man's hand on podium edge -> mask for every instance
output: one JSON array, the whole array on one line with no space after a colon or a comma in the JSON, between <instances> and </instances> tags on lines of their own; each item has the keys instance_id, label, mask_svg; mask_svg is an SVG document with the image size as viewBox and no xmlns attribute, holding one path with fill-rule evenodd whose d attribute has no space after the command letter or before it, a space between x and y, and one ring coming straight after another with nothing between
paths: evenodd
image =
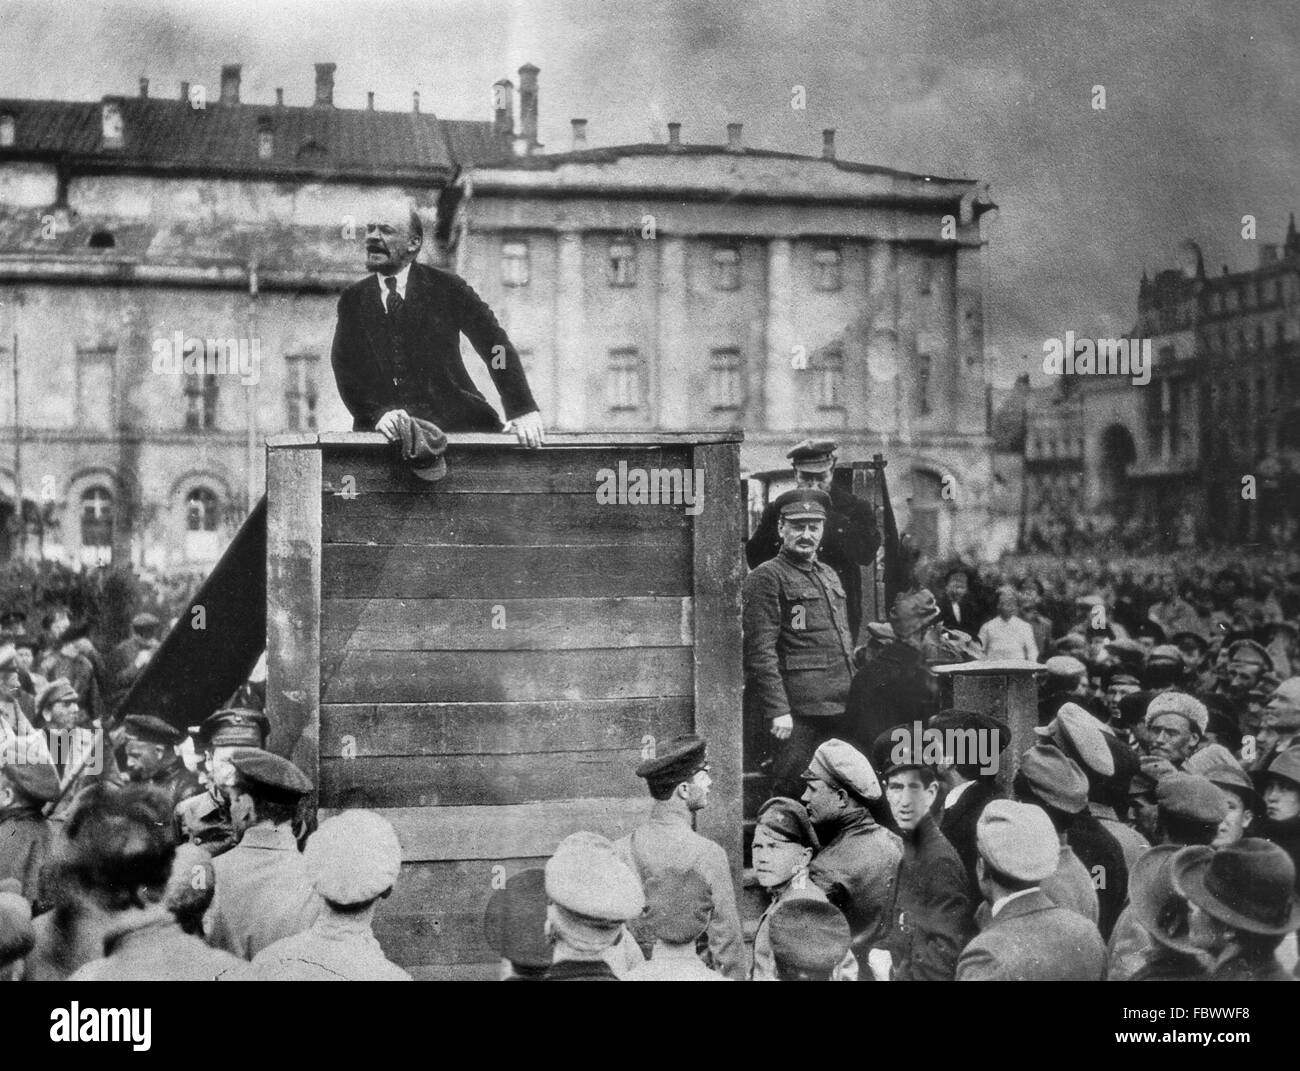
<instances>
[{"instance_id":1,"label":"man's hand on podium edge","mask_svg":"<svg viewBox=\"0 0 1300 1071\"><path fill-rule=\"evenodd\" d=\"M398 429L398 418L410 416L403 408L384 413L376 423L375 430L382 434L391 442L397 440L399 434Z\"/></svg>"},{"instance_id":2,"label":"man's hand on podium edge","mask_svg":"<svg viewBox=\"0 0 1300 1071\"><path fill-rule=\"evenodd\" d=\"M534 450L545 442L545 435L540 412L536 410L525 414L505 423L505 431L513 431L519 444Z\"/></svg>"}]
</instances>

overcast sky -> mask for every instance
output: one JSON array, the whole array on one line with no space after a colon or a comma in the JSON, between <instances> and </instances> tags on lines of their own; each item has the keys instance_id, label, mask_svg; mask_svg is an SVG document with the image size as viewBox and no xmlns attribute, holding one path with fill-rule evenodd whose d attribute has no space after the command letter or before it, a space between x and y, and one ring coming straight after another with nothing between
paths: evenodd
<instances>
[{"instance_id":1,"label":"overcast sky","mask_svg":"<svg viewBox=\"0 0 1300 1071\"><path fill-rule=\"evenodd\" d=\"M271 102L279 85L292 105L312 102L315 61L337 62L335 102L361 108L373 88L378 108L407 109L417 88L424 108L447 118L490 118L490 83L530 61L540 67L541 140L554 148L568 147L570 117L586 117L592 145L662 139L665 122L680 118L685 141L721 142L726 122L743 121L749 145L818 154L822 127L835 126L840 157L927 173L988 179L1001 210L992 225L986 315L987 342L1003 383L1027 365L1039 367L1045 337L1118 335L1132 327L1139 273L1177 264L1183 238L1199 241L1211 272L1254 264L1257 244L1240 239L1242 215L1257 215L1262 241L1280 241L1290 210L1300 206L1300 4L1295 0L726 0L144 0L135 3L86 0L0 0L0 95L92 100L108 93L134 93L141 74L150 78L154 95L172 95L182 80L218 86L221 63L243 63L243 100ZM807 109L791 109L791 86L806 86ZM1092 108L1092 86L1105 86L1106 111Z\"/></svg>"}]
</instances>

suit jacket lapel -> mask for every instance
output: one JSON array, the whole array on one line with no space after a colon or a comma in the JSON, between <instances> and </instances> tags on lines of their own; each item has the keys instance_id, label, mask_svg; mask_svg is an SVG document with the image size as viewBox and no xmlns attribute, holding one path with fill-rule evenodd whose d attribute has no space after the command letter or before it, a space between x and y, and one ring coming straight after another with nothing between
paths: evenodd
<instances>
[{"instance_id":1,"label":"suit jacket lapel","mask_svg":"<svg viewBox=\"0 0 1300 1071\"><path fill-rule=\"evenodd\" d=\"M377 364L387 379L392 377L391 342L386 321L386 314L377 285L374 290L363 291L361 298L361 321Z\"/></svg>"}]
</instances>

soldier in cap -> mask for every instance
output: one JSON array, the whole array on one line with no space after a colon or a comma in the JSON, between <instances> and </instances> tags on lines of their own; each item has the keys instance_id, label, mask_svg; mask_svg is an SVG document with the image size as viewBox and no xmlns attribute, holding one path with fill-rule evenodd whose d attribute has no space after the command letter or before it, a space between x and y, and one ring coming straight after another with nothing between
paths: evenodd
<instances>
[{"instance_id":1,"label":"soldier in cap","mask_svg":"<svg viewBox=\"0 0 1300 1071\"><path fill-rule=\"evenodd\" d=\"M769 926L775 976L777 981L830 981L849 950L851 939L850 927L842 912L826 901L799 899L783 903L773 912Z\"/></svg>"},{"instance_id":2,"label":"soldier in cap","mask_svg":"<svg viewBox=\"0 0 1300 1071\"><path fill-rule=\"evenodd\" d=\"M709 885L713 903L708 924L708 950L713 967L728 978L743 981L747 970L743 938L729 862L721 846L693 831L694 814L706 806L711 785L704 738L687 733L658 746L656 755L640 763L635 773L644 780L654 801L648 821L615 843L616 850L645 886L666 869L695 869ZM642 939L643 949L652 942Z\"/></svg>"},{"instance_id":3,"label":"soldier in cap","mask_svg":"<svg viewBox=\"0 0 1300 1071\"><path fill-rule=\"evenodd\" d=\"M1289 855L1276 845L1258 838L1245 838L1238 843L1218 850L1199 846L1184 847L1172 858L1172 876L1175 889L1192 906L1189 928L1198 944L1203 944L1214 958L1210 981L1293 981L1277 960L1277 949L1285 937L1300 928L1300 901L1295 894L1296 869Z\"/></svg>"},{"instance_id":4,"label":"soldier in cap","mask_svg":"<svg viewBox=\"0 0 1300 1071\"><path fill-rule=\"evenodd\" d=\"M1256 778L1265 809L1265 815L1257 824L1258 835L1266 838L1283 848L1300 870L1300 748L1293 747L1276 753L1267 766Z\"/></svg>"},{"instance_id":5,"label":"soldier in cap","mask_svg":"<svg viewBox=\"0 0 1300 1071\"><path fill-rule=\"evenodd\" d=\"M43 809L59 797L59 777L48 760L38 737L30 736L9 742L0 752L0 879L13 878L21 882L24 897L33 902L39 900L41 870L50 852L52 834Z\"/></svg>"},{"instance_id":6,"label":"soldier in cap","mask_svg":"<svg viewBox=\"0 0 1300 1071\"><path fill-rule=\"evenodd\" d=\"M182 801L203 792L202 786L197 775L186 767L176 747L185 740L185 733L159 718L149 715L129 715L124 719L126 764L129 778L132 782L151 785L167 793L172 800L173 808Z\"/></svg>"},{"instance_id":7,"label":"soldier in cap","mask_svg":"<svg viewBox=\"0 0 1300 1071\"><path fill-rule=\"evenodd\" d=\"M231 821L226 786L234 773L228 758L235 748L263 749L269 732L269 720L258 711L236 708L218 710L205 720L198 731L198 741L204 752L207 784L206 791L184 800L176 807L176 821L180 838L203 847L214 857L232 848L237 840Z\"/></svg>"},{"instance_id":8,"label":"soldier in cap","mask_svg":"<svg viewBox=\"0 0 1300 1071\"><path fill-rule=\"evenodd\" d=\"M590 980L613 981L620 980L606 959L610 950L620 941L625 925L643 914L645 899L641 882L620 857L611 842L598 834L582 831L564 838L544 867L544 886L548 901L545 931L553 946L552 961L544 980L583 981Z\"/></svg>"},{"instance_id":9,"label":"soldier in cap","mask_svg":"<svg viewBox=\"0 0 1300 1071\"><path fill-rule=\"evenodd\" d=\"M848 627L844 590L836 573L817 557L831 500L819 489L797 489L781 495L774 504L783 546L777 556L758 565L745 579L743 587L743 617L746 719L752 723L768 723L777 743L773 773L776 793L797 795L798 776L818 744L838 733L852 675L852 641Z\"/></svg>"},{"instance_id":10,"label":"soldier in cap","mask_svg":"<svg viewBox=\"0 0 1300 1071\"><path fill-rule=\"evenodd\" d=\"M1251 764L1254 769L1264 769L1277 753L1295 745L1300 736L1300 677L1293 677L1283 682L1271 695L1264 710L1254 748L1257 755Z\"/></svg>"},{"instance_id":11,"label":"soldier in cap","mask_svg":"<svg viewBox=\"0 0 1300 1071\"><path fill-rule=\"evenodd\" d=\"M65 678L59 678L47 685L37 697L36 715L52 762L59 776L60 796L51 814L52 819L59 821L66 817L77 794L98 779L117 785L122 780L112 748L102 727L97 724L89 729L83 725L77 692Z\"/></svg>"},{"instance_id":12,"label":"soldier in cap","mask_svg":"<svg viewBox=\"0 0 1300 1071\"><path fill-rule=\"evenodd\" d=\"M977 869L981 894L990 907L988 926L967 945L959 958L956 975L958 981L1001 980L1034 981L1064 980L1095 981L1102 979L1105 963L1105 947L1095 926L1077 913L1055 905L1039 886L1058 869L1060 841L1049 817L1039 807L1005 800L992 800L985 808L976 830L980 859Z\"/></svg>"},{"instance_id":13,"label":"soldier in cap","mask_svg":"<svg viewBox=\"0 0 1300 1071\"><path fill-rule=\"evenodd\" d=\"M268 945L309 928L320 913L320 901L313 887L313 878L299 850L292 826L301 798L314 789L309 779L290 761L261 749L235 748L228 759L234 769L228 787L232 825L240 840L233 848L213 860L217 890L203 924L209 943L249 960Z\"/></svg>"},{"instance_id":14,"label":"soldier in cap","mask_svg":"<svg viewBox=\"0 0 1300 1071\"><path fill-rule=\"evenodd\" d=\"M851 493L834 486L833 477L837 446L833 440L810 440L799 443L787 453L794 467L798 489L815 489L827 493L830 501L819 558L836 572L845 593L850 637L856 638L861 620L861 567L872 565L881 541L872 508ZM751 569L774 557L785 543L779 533L780 514L776 502L766 506L758 526L746 546L747 561Z\"/></svg>"},{"instance_id":15,"label":"soldier in cap","mask_svg":"<svg viewBox=\"0 0 1300 1071\"><path fill-rule=\"evenodd\" d=\"M348 810L323 822L309 840L302 857L322 905L320 913L308 930L282 938L262 949L253 959L254 977L266 980L316 981L390 981L411 980L410 974L389 960L371 930L377 903L391 894L401 869L401 847L392 825L371 810Z\"/></svg>"},{"instance_id":16,"label":"soldier in cap","mask_svg":"<svg viewBox=\"0 0 1300 1071\"><path fill-rule=\"evenodd\" d=\"M866 978L868 950L879 943L889 925L898 868L903 853L900 837L877 822L868 808L883 804L883 790L867 757L842 739L826 741L816 750L802 779L807 783L801 797L823 847L814 857L808 875L848 920L853 938L853 949L861 976Z\"/></svg>"},{"instance_id":17,"label":"soldier in cap","mask_svg":"<svg viewBox=\"0 0 1300 1071\"><path fill-rule=\"evenodd\" d=\"M1250 639L1240 639L1226 645L1227 655L1226 677L1216 689L1227 697L1233 704L1240 732L1244 735L1257 735L1262 714L1260 704L1251 704L1251 693L1259 691L1266 675L1273 672L1274 666L1272 658L1264 647Z\"/></svg>"},{"instance_id":18,"label":"soldier in cap","mask_svg":"<svg viewBox=\"0 0 1300 1071\"><path fill-rule=\"evenodd\" d=\"M1187 677L1186 664L1180 650L1171 644L1164 644L1153 647L1148 653L1142 676L1142 683L1147 690L1154 692L1166 691L1183 685Z\"/></svg>"},{"instance_id":19,"label":"soldier in cap","mask_svg":"<svg viewBox=\"0 0 1300 1071\"><path fill-rule=\"evenodd\" d=\"M125 698L135 680L158 648L160 621L155 615L147 612L140 612L133 617L131 623L131 635L113 648L105 660L105 671L108 682L108 704L111 710L116 710Z\"/></svg>"},{"instance_id":20,"label":"soldier in cap","mask_svg":"<svg viewBox=\"0 0 1300 1071\"><path fill-rule=\"evenodd\" d=\"M975 931L973 894L961 859L941 831L931 812L938 794L938 775L913 749L917 742L904 726L883 733L873 749L874 764L884 778L886 795L896 827L901 834L903 852L897 874L889 928L879 948L889 954L893 972L881 971L885 979L953 981L958 955ZM870 958L880 959L873 951Z\"/></svg>"},{"instance_id":21,"label":"soldier in cap","mask_svg":"<svg viewBox=\"0 0 1300 1071\"><path fill-rule=\"evenodd\" d=\"M501 888L494 891L488 902L484 918L484 934L487 944L502 957L502 980L542 980L551 962L552 948L546 932L547 899L544 886L545 874L542 868L530 868L512 875Z\"/></svg>"},{"instance_id":22,"label":"soldier in cap","mask_svg":"<svg viewBox=\"0 0 1300 1071\"><path fill-rule=\"evenodd\" d=\"M27 631L24 625L20 624L14 629L7 632L0 632L0 643L8 642L14 645L17 657L20 686L30 696L35 697L48 683L48 679L37 671L37 653L40 647L39 637ZM26 621L26 614L20 614L21 620Z\"/></svg>"},{"instance_id":23,"label":"soldier in cap","mask_svg":"<svg viewBox=\"0 0 1300 1071\"><path fill-rule=\"evenodd\" d=\"M753 866L757 882L770 899L760 919L753 938L753 965L749 980L766 981L777 980L769 932L771 917L778 906L791 900L810 899L826 902L826 895L809 877L809 866L814 855L821 846L806 810L798 801L782 797L775 797L765 802L759 809L751 847ZM858 962L847 950L844 960L833 973L832 980L858 981Z\"/></svg>"},{"instance_id":24,"label":"soldier in cap","mask_svg":"<svg viewBox=\"0 0 1300 1071\"><path fill-rule=\"evenodd\" d=\"M65 613L56 617L53 635L52 649L40 666L41 674L51 680L62 677L68 679L77 691L80 707L91 720L98 720L106 715L101 682L93 660L84 652L89 642L90 623L71 624Z\"/></svg>"},{"instance_id":25,"label":"soldier in cap","mask_svg":"<svg viewBox=\"0 0 1300 1071\"><path fill-rule=\"evenodd\" d=\"M651 958L625 974L625 981L718 981L729 980L702 964L696 950L697 939L704 935L712 910L712 895L708 882L694 870L669 868L662 871L648 882L645 889L646 901L645 924L655 938Z\"/></svg>"}]
</instances>

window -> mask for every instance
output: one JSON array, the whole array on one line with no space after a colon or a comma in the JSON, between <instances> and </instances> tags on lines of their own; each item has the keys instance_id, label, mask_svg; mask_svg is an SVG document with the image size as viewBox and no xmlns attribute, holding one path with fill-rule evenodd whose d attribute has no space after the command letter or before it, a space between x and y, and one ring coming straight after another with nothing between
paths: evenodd
<instances>
[{"instance_id":1,"label":"window","mask_svg":"<svg viewBox=\"0 0 1300 1071\"><path fill-rule=\"evenodd\" d=\"M190 490L185 500L185 555L188 560L208 560L217 558L219 550L219 529L220 513L218 496L205 486Z\"/></svg>"},{"instance_id":2,"label":"window","mask_svg":"<svg viewBox=\"0 0 1300 1071\"><path fill-rule=\"evenodd\" d=\"M0 115L0 147L10 147L14 146L16 139L16 128L14 115L9 114Z\"/></svg>"},{"instance_id":3,"label":"window","mask_svg":"<svg viewBox=\"0 0 1300 1071\"><path fill-rule=\"evenodd\" d=\"M622 412L635 412L642 407L642 368L638 351L632 348L610 350L608 362L608 406L611 411Z\"/></svg>"},{"instance_id":4,"label":"window","mask_svg":"<svg viewBox=\"0 0 1300 1071\"><path fill-rule=\"evenodd\" d=\"M827 246L816 249L813 254L814 276L814 287L822 291L839 291L842 286L842 256L839 248Z\"/></svg>"},{"instance_id":5,"label":"window","mask_svg":"<svg viewBox=\"0 0 1300 1071\"><path fill-rule=\"evenodd\" d=\"M76 381L76 409L78 426L84 430L107 431L114 427L113 388L115 349L107 347L96 347L77 350Z\"/></svg>"},{"instance_id":6,"label":"window","mask_svg":"<svg viewBox=\"0 0 1300 1071\"><path fill-rule=\"evenodd\" d=\"M1257 325L1256 332L1256 348L1263 351L1267 346L1265 329L1263 325Z\"/></svg>"},{"instance_id":7,"label":"window","mask_svg":"<svg viewBox=\"0 0 1300 1071\"><path fill-rule=\"evenodd\" d=\"M636 247L629 241L621 240L610 243L608 258L608 281L611 286L619 286L630 287L636 285L637 275Z\"/></svg>"},{"instance_id":8,"label":"window","mask_svg":"<svg viewBox=\"0 0 1300 1071\"><path fill-rule=\"evenodd\" d=\"M110 231L104 230L97 230L91 234L87 242L87 247L93 249L104 249L115 248L115 237Z\"/></svg>"},{"instance_id":9,"label":"window","mask_svg":"<svg viewBox=\"0 0 1300 1071\"><path fill-rule=\"evenodd\" d=\"M89 565L107 564L110 560L113 529L113 498L108 488L101 485L96 485L85 490L81 496L81 508L80 525L83 563Z\"/></svg>"},{"instance_id":10,"label":"window","mask_svg":"<svg viewBox=\"0 0 1300 1071\"><path fill-rule=\"evenodd\" d=\"M743 360L739 350L732 348L714 349L710 356L709 394L713 411L737 412L743 409L745 397Z\"/></svg>"},{"instance_id":11,"label":"window","mask_svg":"<svg viewBox=\"0 0 1300 1071\"><path fill-rule=\"evenodd\" d=\"M842 392L844 368L844 354L838 350L831 350L818 355L814 365L817 377L817 408L821 410L839 410L843 408Z\"/></svg>"},{"instance_id":12,"label":"window","mask_svg":"<svg viewBox=\"0 0 1300 1071\"><path fill-rule=\"evenodd\" d=\"M529 246L527 240L506 240L502 246L502 281L505 286L520 287L528 285L530 276Z\"/></svg>"},{"instance_id":13,"label":"window","mask_svg":"<svg viewBox=\"0 0 1300 1071\"><path fill-rule=\"evenodd\" d=\"M317 370L318 360L315 354L303 355L290 355L286 357L286 373L285 396L288 429L297 431L315 430L317 426Z\"/></svg>"},{"instance_id":14,"label":"window","mask_svg":"<svg viewBox=\"0 0 1300 1071\"><path fill-rule=\"evenodd\" d=\"M1265 302L1272 302L1276 300L1277 294L1277 287L1275 279L1268 279L1261 282L1261 300Z\"/></svg>"},{"instance_id":15,"label":"window","mask_svg":"<svg viewBox=\"0 0 1300 1071\"><path fill-rule=\"evenodd\" d=\"M933 286L933 261L926 259L920 262L920 271L919 292L923 295L931 295Z\"/></svg>"},{"instance_id":16,"label":"window","mask_svg":"<svg viewBox=\"0 0 1300 1071\"><path fill-rule=\"evenodd\" d=\"M932 360L928 354L921 354L918 359L918 392L917 407L920 415L928 415L931 411L930 392L932 368Z\"/></svg>"},{"instance_id":17,"label":"window","mask_svg":"<svg viewBox=\"0 0 1300 1071\"><path fill-rule=\"evenodd\" d=\"M720 290L737 290L740 285L740 254L738 248L727 246L715 248L712 256L714 288Z\"/></svg>"},{"instance_id":18,"label":"window","mask_svg":"<svg viewBox=\"0 0 1300 1071\"><path fill-rule=\"evenodd\" d=\"M271 159L274 151L274 139L271 122L268 118L262 117L258 123L258 153L259 159Z\"/></svg>"},{"instance_id":19,"label":"window","mask_svg":"<svg viewBox=\"0 0 1300 1071\"><path fill-rule=\"evenodd\" d=\"M189 431L211 430L216 427L217 402L218 398L218 382L216 374L203 373L186 375L185 380L185 394L186 398L185 427Z\"/></svg>"}]
</instances>

